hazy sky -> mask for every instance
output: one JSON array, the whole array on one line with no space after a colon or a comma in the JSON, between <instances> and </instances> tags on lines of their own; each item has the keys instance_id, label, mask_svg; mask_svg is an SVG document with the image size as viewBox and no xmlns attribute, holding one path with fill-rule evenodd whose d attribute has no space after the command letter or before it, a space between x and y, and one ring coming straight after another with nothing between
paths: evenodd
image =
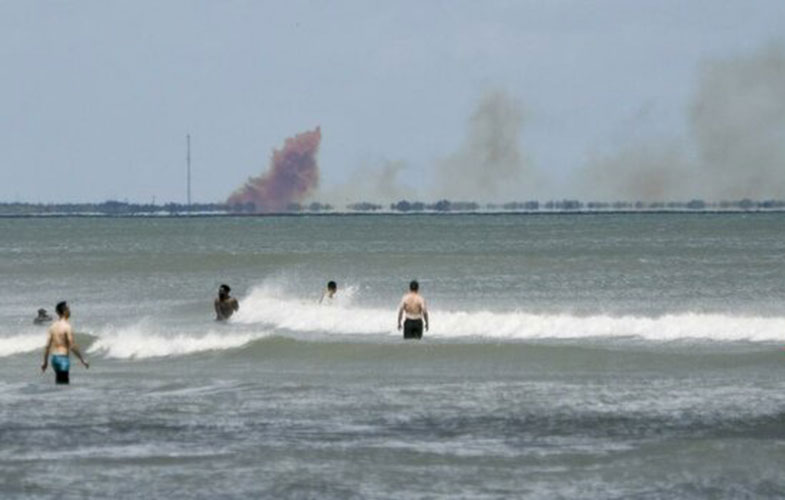
<instances>
[{"instance_id":1,"label":"hazy sky","mask_svg":"<svg viewBox=\"0 0 785 500\"><path fill-rule=\"evenodd\" d=\"M194 201L222 201L248 177L259 174L285 138L320 125L324 134L319 159L325 189L349 183L356 173L396 161L407 185L432 185L436 165L459 150L469 130L469 117L487 92L503 91L520 103L524 118L520 140L529 160L555 180L569 179L593 156L643 137L680 137L688 125L686 112L703 61L746 54L785 40L785 1L667 0L433 1L58 1L0 0L0 201L98 201L116 199L142 202L185 201L185 135L192 134Z\"/></svg>"}]
</instances>

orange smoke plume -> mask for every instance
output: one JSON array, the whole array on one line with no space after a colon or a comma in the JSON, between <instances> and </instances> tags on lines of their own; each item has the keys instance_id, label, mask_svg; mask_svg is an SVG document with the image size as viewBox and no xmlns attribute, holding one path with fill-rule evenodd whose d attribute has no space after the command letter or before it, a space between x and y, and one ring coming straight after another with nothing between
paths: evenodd
<instances>
[{"instance_id":1,"label":"orange smoke plume","mask_svg":"<svg viewBox=\"0 0 785 500\"><path fill-rule=\"evenodd\" d=\"M312 131L307 131L285 140L283 148L279 150L274 150L268 171L257 177L251 178L227 199L228 206L247 205L252 204L255 212L276 212L286 210L290 204L302 202L319 184L319 171L317 161L317 154L321 139L320 126Z\"/></svg>"}]
</instances>

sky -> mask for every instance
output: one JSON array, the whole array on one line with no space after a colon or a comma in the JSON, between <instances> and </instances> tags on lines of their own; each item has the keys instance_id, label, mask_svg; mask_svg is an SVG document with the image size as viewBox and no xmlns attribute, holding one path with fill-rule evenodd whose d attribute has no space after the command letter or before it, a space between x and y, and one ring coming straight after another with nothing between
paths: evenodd
<instances>
[{"instance_id":1,"label":"sky","mask_svg":"<svg viewBox=\"0 0 785 500\"><path fill-rule=\"evenodd\" d=\"M110 199L157 203L186 201L186 134L191 136L193 201L222 202L248 179L266 170L272 153L289 137L321 126L322 139L318 159L322 185L312 198L355 202L378 195L378 178L396 185L386 194L431 200L453 193L468 198L472 193L447 189L459 177L471 183L485 175L508 176L482 193L487 200L580 196L580 178L600 178L606 163L622 170L646 163L658 174L664 157L677 178L697 154L716 159L713 138L696 110L712 95L711 84L729 70L734 60L764 56L773 49L774 70L760 71L760 77L773 85L781 75L777 50L785 44L785 1L726 0L312 1L69 1L0 0L0 202L98 202ZM489 168L475 175L477 135L506 125L493 122L500 110L514 110L505 115L510 151L522 166L519 173ZM750 183L746 191L727 191L723 194L778 195ZM642 143L659 160L640 160L636 152ZM482 129L483 110L491 109L490 129ZM763 160L777 166L783 157L776 151ZM768 90L766 95L779 106L782 94ZM771 137L780 137L782 123L775 120ZM622 186L610 195L638 195ZM747 141L734 154L752 150ZM676 159L661 152L677 148Z\"/></svg>"}]
</instances>

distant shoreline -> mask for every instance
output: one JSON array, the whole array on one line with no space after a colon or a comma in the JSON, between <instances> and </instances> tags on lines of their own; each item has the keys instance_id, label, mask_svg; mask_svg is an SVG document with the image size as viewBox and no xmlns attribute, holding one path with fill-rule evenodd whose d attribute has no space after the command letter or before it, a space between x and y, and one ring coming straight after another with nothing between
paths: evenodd
<instances>
[{"instance_id":1,"label":"distant shoreline","mask_svg":"<svg viewBox=\"0 0 785 500\"><path fill-rule=\"evenodd\" d=\"M133 213L118 214L96 213L12 213L0 214L0 219L36 219L59 218L92 218L125 219L145 218L158 219L202 218L295 217L359 217L400 216L404 217L417 216L492 216L513 215L522 216L583 215L663 215L667 214L680 215L688 214L701 215L746 214L758 215L763 214L778 214L785 213L785 208L759 209L715 209L638 209L616 210L611 209L593 210L547 210L525 211L485 210L469 211L344 211L250 213L228 212Z\"/></svg>"},{"instance_id":2,"label":"distant shoreline","mask_svg":"<svg viewBox=\"0 0 785 500\"><path fill-rule=\"evenodd\" d=\"M753 199L708 201L697 199L686 201L660 201L650 202L621 200L610 202L590 201L586 202L574 199L547 200L543 202L535 200L512 202L483 204L471 201L454 201L443 199L432 203L404 200L388 204L360 202L339 206L319 202L303 203L292 202L284 206L278 206L273 210L265 210L265 206L251 203L230 205L223 203L197 203L187 204L170 202L163 204L146 204L112 200L99 203L48 203L0 202L0 218L69 217L113 217L117 218L152 217L259 217L282 216L437 215L502 215L599 214L738 213L776 213L785 212L785 200L772 199L754 200Z\"/></svg>"}]
</instances>

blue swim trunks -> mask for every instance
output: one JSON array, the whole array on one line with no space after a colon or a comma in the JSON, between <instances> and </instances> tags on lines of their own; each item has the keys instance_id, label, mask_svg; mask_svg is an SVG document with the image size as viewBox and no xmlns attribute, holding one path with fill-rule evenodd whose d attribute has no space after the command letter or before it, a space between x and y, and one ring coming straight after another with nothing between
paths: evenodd
<instances>
[{"instance_id":1,"label":"blue swim trunks","mask_svg":"<svg viewBox=\"0 0 785 500\"><path fill-rule=\"evenodd\" d=\"M70 360L68 355L51 355L51 364L55 374L55 379L57 384L69 384L70 382L69 372L70 366Z\"/></svg>"},{"instance_id":2,"label":"blue swim trunks","mask_svg":"<svg viewBox=\"0 0 785 500\"><path fill-rule=\"evenodd\" d=\"M68 372L70 368L70 361L69 356L65 355L51 355L51 363L52 367L55 372Z\"/></svg>"}]
</instances>

